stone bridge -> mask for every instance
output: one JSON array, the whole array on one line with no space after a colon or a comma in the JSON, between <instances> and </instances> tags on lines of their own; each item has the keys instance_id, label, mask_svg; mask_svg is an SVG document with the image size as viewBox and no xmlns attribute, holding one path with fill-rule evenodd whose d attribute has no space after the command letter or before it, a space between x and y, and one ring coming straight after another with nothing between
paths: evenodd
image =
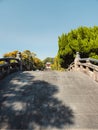
<instances>
[{"instance_id":1,"label":"stone bridge","mask_svg":"<svg viewBox=\"0 0 98 130\"><path fill-rule=\"evenodd\" d=\"M21 58L21 52L18 52L16 57L12 57L0 58L0 79L1 79L7 75L9 75L9 74L14 72L28 70L32 70L34 67L33 63L29 60L28 59L28 64L24 63L26 62Z\"/></svg>"},{"instance_id":2,"label":"stone bridge","mask_svg":"<svg viewBox=\"0 0 98 130\"><path fill-rule=\"evenodd\" d=\"M93 71L95 74L95 70L79 67L81 66L85 66L84 59L83 62L80 60L75 60L75 61L68 69L73 71L62 72L54 71L26 71L22 72L22 71L10 74L0 81L0 129L4 130L11 129L16 129L39 130L98 130L98 83L92 78L93 77ZM90 68L90 62L88 68Z\"/></svg>"},{"instance_id":3,"label":"stone bridge","mask_svg":"<svg viewBox=\"0 0 98 130\"><path fill-rule=\"evenodd\" d=\"M80 71L88 75L94 80L98 82L98 60L90 58L80 58L79 52L77 52L76 55L76 57L73 63L72 62L68 69L68 71Z\"/></svg>"}]
</instances>

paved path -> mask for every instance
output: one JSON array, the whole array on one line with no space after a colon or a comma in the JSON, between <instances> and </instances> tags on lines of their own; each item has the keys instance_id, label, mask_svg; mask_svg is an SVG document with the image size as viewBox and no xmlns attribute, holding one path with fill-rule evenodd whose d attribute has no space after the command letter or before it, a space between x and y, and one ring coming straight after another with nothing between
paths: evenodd
<instances>
[{"instance_id":1,"label":"paved path","mask_svg":"<svg viewBox=\"0 0 98 130\"><path fill-rule=\"evenodd\" d=\"M79 129L84 130L90 129L91 130L98 130L98 84L86 75L80 72L67 72L45 71L47 72L41 71L36 72L30 71L32 72L20 72L12 74L1 81L0 86L0 129L18 129L39 130L66 130L70 129L77 130Z\"/></svg>"}]
</instances>

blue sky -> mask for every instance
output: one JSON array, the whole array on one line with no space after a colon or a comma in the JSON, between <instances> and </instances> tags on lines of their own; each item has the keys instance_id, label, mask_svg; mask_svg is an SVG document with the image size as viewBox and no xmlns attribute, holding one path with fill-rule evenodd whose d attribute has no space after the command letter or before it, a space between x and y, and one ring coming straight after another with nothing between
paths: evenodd
<instances>
[{"instance_id":1,"label":"blue sky","mask_svg":"<svg viewBox=\"0 0 98 130\"><path fill-rule=\"evenodd\" d=\"M98 0L0 0L0 56L1 58L4 53L16 50L22 51L25 50L30 50L31 52L35 52L40 59L43 59L47 57L52 57L56 56L58 49L58 36L61 36L62 33L67 33L71 31L71 30L79 27L80 26L85 26L92 27L96 25L97 27L98 23Z\"/></svg>"}]
</instances>

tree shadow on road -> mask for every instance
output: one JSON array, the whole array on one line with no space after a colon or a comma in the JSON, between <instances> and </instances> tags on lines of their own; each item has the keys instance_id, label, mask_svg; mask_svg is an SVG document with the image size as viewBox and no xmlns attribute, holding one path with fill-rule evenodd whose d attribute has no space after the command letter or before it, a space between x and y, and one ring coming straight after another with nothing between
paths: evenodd
<instances>
[{"instance_id":1,"label":"tree shadow on road","mask_svg":"<svg viewBox=\"0 0 98 130\"><path fill-rule=\"evenodd\" d=\"M35 80L31 83L29 84L19 88L19 91L14 90L12 91L13 84L8 91L11 91L10 95L7 96L6 99L1 102L0 117L0 128L3 128L4 124L7 128L8 129L35 129L38 127L46 128L51 127L55 127L61 129L65 126L69 126L74 124L74 114L71 108L70 107L63 104L62 101L55 97L55 94L59 92L58 87L47 82L39 80ZM0 98L4 98L4 93L2 93Z\"/></svg>"}]
</instances>

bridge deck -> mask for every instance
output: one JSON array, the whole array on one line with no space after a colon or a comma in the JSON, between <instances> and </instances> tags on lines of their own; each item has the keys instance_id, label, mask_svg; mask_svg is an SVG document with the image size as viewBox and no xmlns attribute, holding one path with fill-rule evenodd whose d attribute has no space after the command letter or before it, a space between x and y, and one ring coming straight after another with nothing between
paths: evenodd
<instances>
[{"instance_id":1,"label":"bridge deck","mask_svg":"<svg viewBox=\"0 0 98 130\"><path fill-rule=\"evenodd\" d=\"M87 129L94 130L94 129L98 130L98 84L86 75L80 72L64 72L48 71L44 72L38 71L40 72L36 72L30 71L32 72L20 72L12 74L1 81L0 86L0 129L22 129L43 130L60 130L60 129L64 130L71 129L75 130L82 129L80 130Z\"/></svg>"}]
</instances>

